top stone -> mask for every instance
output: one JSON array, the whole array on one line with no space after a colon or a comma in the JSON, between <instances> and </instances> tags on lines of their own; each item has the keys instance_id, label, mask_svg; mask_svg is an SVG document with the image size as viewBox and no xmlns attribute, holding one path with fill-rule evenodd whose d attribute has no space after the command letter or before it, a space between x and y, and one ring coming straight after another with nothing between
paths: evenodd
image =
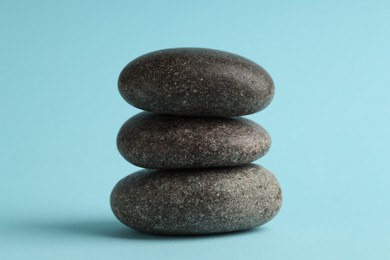
<instances>
[{"instance_id":1,"label":"top stone","mask_svg":"<svg viewBox=\"0 0 390 260\"><path fill-rule=\"evenodd\" d=\"M265 108L272 100L274 93L274 84L269 74L261 67L255 63L243 57L230 53L211 49L193 48L178 48L157 51L146 54L132 61L124 68L119 77L118 84L120 93L127 102L141 109L152 112L168 114L202 116L236 116L252 114Z\"/></svg>"}]
</instances>

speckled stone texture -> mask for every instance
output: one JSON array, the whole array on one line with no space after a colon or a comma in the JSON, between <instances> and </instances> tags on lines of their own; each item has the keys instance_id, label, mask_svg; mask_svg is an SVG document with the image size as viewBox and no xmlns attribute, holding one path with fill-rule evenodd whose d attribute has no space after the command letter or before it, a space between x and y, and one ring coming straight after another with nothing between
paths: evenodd
<instances>
[{"instance_id":1,"label":"speckled stone texture","mask_svg":"<svg viewBox=\"0 0 390 260\"><path fill-rule=\"evenodd\" d=\"M111 194L111 207L116 217L123 223L131 228L149 233L179 235L204 234L228 232L248 229L264 224L273 218L280 209L282 201L281 189L276 179L269 171L262 167L254 164L249 164L242 166L219 168L163 170L143 170L130 175L118 182Z\"/></svg>"},{"instance_id":2,"label":"speckled stone texture","mask_svg":"<svg viewBox=\"0 0 390 260\"><path fill-rule=\"evenodd\" d=\"M146 54L130 62L121 72L118 83L120 93L126 101L138 108L148 111L160 113L183 115L210 116L235 116L251 114L260 111L270 103L274 94L274 84L269 74L261 67L255 63L243 57L231 53L209 49L195 48L178 48L162 50Z\"/></svg>"},{"instance_id":3,"label":"speckled stone texture","mask_svg":"<svg viewBox=\"0 0 390 260\"><path fill-rule=\"evenodd\" d=\"M266 130L254 122L245 118L201 117L165 115L143 112L131 118L123 125L118 134L117 141L118 149L124 158L135 165L146 168L157 169L183 168L234 166L249 163L263 156L270 148L271 140Z\"/></svg>"}]
</instances>

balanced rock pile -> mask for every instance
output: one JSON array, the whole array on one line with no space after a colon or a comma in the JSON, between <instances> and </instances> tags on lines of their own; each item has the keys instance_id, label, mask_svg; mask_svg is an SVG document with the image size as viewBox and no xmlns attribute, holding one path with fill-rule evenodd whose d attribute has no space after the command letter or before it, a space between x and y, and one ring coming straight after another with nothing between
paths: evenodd
<instances>
[{"instance_id":1,"label":"balanced rock pile","mask_svg":"<svg viewBox=\"0 0 390 260\"><path fill-rule=\"evenodd\" d=\"M146 111L131 118L123 125L118 134L117 147L124 158L133 164L147 169L131 174L118 182L111 194L111 207L116 217L124 224L137 230L150 233L180 235L220 233L249 229L266 223L276 215L281 206L281 189L275 177L268 170L251 162L261 157L269 150L271 143L270 136L261 126L250 120L238 116L247 115L260 111L271 102L274 92L273 81L266 71L254 62L237 55L215 50L196 48L181 48L158 51L147 54L132 61L121 72L118 84L121 95L128 103Z\"/></svg>"}]
</instances>

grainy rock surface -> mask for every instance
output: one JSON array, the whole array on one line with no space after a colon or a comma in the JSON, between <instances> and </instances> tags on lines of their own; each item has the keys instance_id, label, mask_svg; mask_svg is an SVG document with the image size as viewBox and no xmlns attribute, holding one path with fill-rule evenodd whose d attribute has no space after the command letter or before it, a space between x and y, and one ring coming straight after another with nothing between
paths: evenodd
<instances>
[{"instance_id":1,"label":"grainy rock surface","mask_svg":"<svg viewBox=\"0 0 390 260\"><path fill-rule=\"evenodd\" d=\"M141 167L155 169L183 168L214 167L242 165L253 161L264 155L270 148L271 140L266 130L252 121L244 118L204 117L198 117L165 115L143 112L129 119L120 129L117 139L117 146L119 151L125 159L134 164Z\"/></svg>"},{"instance_id":2,"label":"grainy rock surface","mask_svg":"<svg viewBox=\"0 0 390 260\"><path fill-rule=\"evenodd\" d=\"M130 175L118 182L111 193L111 206L115 215L122 223L137 230L150 233L180 235L220 233L249 229L264 224L273 218L279 210L282 202L281 189L275 177L269 171L262 167L254 164L250 164L242 166L219 168L163 170L143 170Z\"/></svg>"},{"instance_id":3,"label":"grainy rock surface","mask_svg":"<svg viewBox=\"0 0 390 260\"><path fill-rule=\"evenodd\" d=\"M234 116L250 114L260 111L270 103L274 94L274 84L269 74L261 67L255 63L243 57L231 53L209 49L195 48L178 48L162 50L146 54L130 62L122 71L118 81L119 91L125 100L136 107L148 111L160 113L183 115L210 116Z\"/></svg>"}]
</instances>

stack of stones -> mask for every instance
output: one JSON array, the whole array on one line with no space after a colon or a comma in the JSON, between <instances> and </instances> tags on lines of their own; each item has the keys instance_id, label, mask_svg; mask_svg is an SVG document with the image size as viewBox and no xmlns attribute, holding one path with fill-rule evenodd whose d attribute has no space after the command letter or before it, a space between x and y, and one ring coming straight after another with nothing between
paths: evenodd
<instances>
[{"instance_id":1,"label":"stack of stones","mask_svg":"<svg viewBox=\"0 0 390 260\"><path fill-rule=\"evenodd\" d=\"M131 118L123 125L118 134L117 143L119 151L124 158L133 164L147 169L131 174L118 182L111 194L111 207L116 217L124 224L139 231L157 234L183 235L221 233L249 229L266 223L276 215L281 206L281 189L273 174L261 166L250 163L261 157L269 150L271 143L270 136L261 126L250 120L238 116L247 115L260 111L271 102L274 92L273 80L264 69L250 60L234 54L215 50L196 48L179 48L157 51L144 55L130 62L121 72L118 84L121 95L128 103L149 112L142 112Z\"/></svg>"}]
</instances>

